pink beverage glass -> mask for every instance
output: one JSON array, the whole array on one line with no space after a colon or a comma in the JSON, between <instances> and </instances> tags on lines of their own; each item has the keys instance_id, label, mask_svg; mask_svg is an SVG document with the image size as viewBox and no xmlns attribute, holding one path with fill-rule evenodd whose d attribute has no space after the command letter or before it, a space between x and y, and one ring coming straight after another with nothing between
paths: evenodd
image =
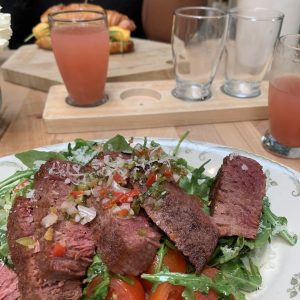
<instances>
[{"instance_id":1,"label":"pink beverage glass","mask_svg":"<svg viewBox=\"0 0 300 300\"><path fill-rule=\"evenodd\" d=\"M49 15L49 22L50 26L52 47L59 70L69 95L65 98L67 103L74 106L96 106L105 103L108 98L105 94L105 84L107 75L109 56L109 37L107 23L107 17L104 12L88 10L79 10L77 11L61 11Z\"/></svg>"},{"instance_id":2,"label":"pink beverage glass","mask_svg":"<svg viewBox=\"0 0 300 300\"><path fill-rule=\"evenodd\" d=\"M282 36L276 46L269 78L269 93L268 97L269 119L269 129L262 139L263 146L269 151L278 155L291 158L300 158L300 34Z\"/></svg>"}]
</instances>

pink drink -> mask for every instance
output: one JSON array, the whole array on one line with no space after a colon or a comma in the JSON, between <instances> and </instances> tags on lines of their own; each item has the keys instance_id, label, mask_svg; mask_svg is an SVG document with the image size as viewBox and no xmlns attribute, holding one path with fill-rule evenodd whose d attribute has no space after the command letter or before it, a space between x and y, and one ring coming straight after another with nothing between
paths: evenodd
<instances>
[{"instance_id":1,"label":"pink drink","mask_svg":"<svg viewBox=\"0 0 300 300\"><path fill-rule=\"evenodd\" d=\"M105 97L104 90L108 67L109 49L109 39L107 29L105 24L76 24L78 25L58 26L52 27L51 36L53 49L58 67L71 99L71 104L79 106L92 106L103 102Z\"/></svg>"},{"instance_id":2,"label":"pink drink","mask_svg":"<svg viewBox=\"0 0 300 300\"><path fill-rule=\"evenodd\" d=\"M285 77L277 78L271 81L269 87L269 109L270 131L273 137L280 143L289 147L300 147L300 77L286 76Z\"/></svg>"}]
</instances>

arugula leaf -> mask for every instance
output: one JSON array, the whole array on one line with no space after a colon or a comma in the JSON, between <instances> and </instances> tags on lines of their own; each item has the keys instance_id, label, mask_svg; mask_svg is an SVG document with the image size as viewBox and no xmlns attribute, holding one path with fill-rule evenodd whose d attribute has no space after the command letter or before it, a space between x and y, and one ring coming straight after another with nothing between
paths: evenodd
<instances>
[{"instance_id":1,"label":"arugula leaf","mask_svg":"<svg viewBox=\"0 0 300 300\"><path fill-rule=\"evenodd\" d=\"M232 294L240 295L240 299L246 299L241 296L242 294L238 292L237 288L232 284L228 280L225 276L221 273L214 279L208 277L202 274L197 275L195 274L187 274L174 272L170 272L166 270L161 270L163 271L153 274L142 274L141 278L148 280L154 283L168 282L169 284L184 286L186 290L183 295L184 295L185 299L193 299L193 292L198 291L207 294L210 288L214 289L220 294L224 296L228 296Z\"/></svg>"},{"instance_id":2,"label":"arugula leaf","mask_svg":"<svg viewBox=\"0 0 300 300\"><path fill-rule=\"evenodd\" d=\"M76 163L83 164L87 164L92 158L98 154L100 150L99 147L98 143L94 141L90 141L81 139L75 139L73 148L71 144L68 144L68 149L66 152L62 152L65 157L69 160Z\"/></svg>"},{"instance_id":3,"label":"arugula leaf","mask_svg":"<svg viewBox=\"0 0 300 300\"><path fill-rule=\"evenodd\" d=\"M223 276L227 278L229 282L233 284L238 290L242 290L246 292L252 292L258 290L262 283L262 278L259 271L258 267L254 264L250 258L247 258L249 266L248 269L245 264L241 259L237 259L233 260L228 263L224 264L220 267ZM215 279L217 282L218 278L218 274Z\"/></svg>"},{"instance_id":4,"label":"arugula leaf","mask_svg":"<svg viewBox=\"0 0 300 300\"><path fill-rule=\"evenodd\" d=\"M4 192L6 192L8 187L10 188L15 187L16 184L22 179L30 178L35 172L32 170L26 170L22 171L16 171L15 173L4 180L0 182L0 195Z\"/></svg>"},{"instance_id":5,"label":"arugula leaf","mask_svg":"<svg viewBox=\"0 0 300 300\"><path fill-rule=\"evenodd\" d=\"M278 235L286 241L291 245L295 245L297 242L297 236L296 234L292 234L287 231L287 219L284 217L277 216L271 211L270 207L270 203L267 197L264 198L264 203L262 212L264 217L269 224L271 225L272 231L272 236L274 236Z\"/></svg>"},{"instance_id":6,"label":"arugula leaf","mask_svg":"<svg viewBox=\"0 0 300 300\"><path fill-rule=\"evenodd\" d=\"M189 176L185 176L181 178L179 182L179 186L187 193L193 195L199 196L200 198L204 200L208 200L208 194L211 187L214 181L214 178L209 177L204 174L205 170L205 165L211 161L209 160L208 160L198 168L192 170L190 179ZM181 163L183 163L182 160Z\"/></svg>"},{"instance_id":7,"label":"arugula leaf","mask_svg":"<svg viewBox=\"0 0 300 300\"><path fill-rule=\"evenodd\" d=\"M106 298L110 281L110 274L108 269L101 259L99 254L98 254L93 257L93 261L91 265L89 267L87 273L87 277L85 281L89 283L94 279L99 276L101 279L101 281L99 285L95 287L94 292L93 290L93 295L86 298L86 294L87 288L85 287L83 291L84 299L93 300L103 300Z\"/></svg>"},{"instance_id":8,"label":"arugula leaf","mask_svg":"<svg viewBox=\"0 0 300 300\"><path fill-rule=\"evenodd\" d=\"M179 152L180 146L182 143L187 137L189 135L189 131L186 131L180 138L177 144L174 149L172 154L173 156L177 156L178 152Z\"/></svg>"},{"instance_id":9,"label":"arugula leaf","mask_svg":"<svg viewBox=\"0 0 300 300\"><path fill-rule=\"evenodd\" d=\"M133 150L131 146L130 146L124 137L120 135L116 135L116 136L112 138L105 143L103 147L104 152L108 152L113 151L122 152L130 154L134 151Z\"/></svg>"},{"instance_id":10,"label":"arugula leaf","mask_svg":"<svg viewBox=\"0 0 300 300\"><path fill-rule=\"evenodd\" d=\"M32 169L35 169L39 167L39 165L37 166L36 162L41 161L47 161L47 160L52 158L65 160L66 159L64 155L60 153L55 152L51 152L34 150L30 150L25 152L19 153L15 155L23 164Z\"/></svg>"}]
</instances>

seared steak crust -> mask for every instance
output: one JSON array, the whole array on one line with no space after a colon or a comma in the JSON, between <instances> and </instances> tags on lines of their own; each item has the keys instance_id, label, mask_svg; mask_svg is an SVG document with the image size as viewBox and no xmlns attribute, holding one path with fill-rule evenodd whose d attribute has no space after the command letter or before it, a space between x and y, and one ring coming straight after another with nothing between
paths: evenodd
<instances>
[{"instance_id":1,"label":"seared steak crust","mask_svg":"<svg viewBox=\"0 0 300 300\"><path fill-rule=\"evenodd\" d=\"M66 221L60 216L58 221L53 227L53 241L49 241L45 240L44 236L47 229L41 225L41 220L48 215L50 208L58 209L58 215L62 202L66 200L71 190L70 183L75 183L79 176L80 168L79 166L70 162L55 160L50 160L42 166L35 176L35 191L33 199L28 199L20 197L16 199L8 219L8 236L9 248L19 281L19 288L22 299L49 299L53 300L60 299L81 299L82 293L80 278L84 277L87 268L90 263L95 252L95 245L89 228L80 224ZM36 242L33 250L16 242L20 237L30 237ZM59 257L54 256L53 249L56 242L66 245L66 251Z\"/></svg>"},{"instance_id":2,"label":"seared steak crust","mask_svg":"<svg viewBox=\"0 0 300 300\"><path fill-rule=\"evenodd\" d=\"M120 274L137 275L145 271L152 261L156 253L156 249L159 247L160 233L151 225L149 219L144 215L134 216L126 218L114 215L108 210L104 210L99 203L98 205L90 199L91 206L95 207L97 211L97 216L91 225L96 243L103 260L111 271Z\"/></svg>"},{"instance_id":3,"label":"seared steak crust","mask_svg":"<svg viewBox=\"0 0 300 300\"><path fill-rule=\"evenodd\" d=\"M174 241L177 247L184 255L188 257L190 261L195 267L197 272L200 272L213 252L218 240L218 230L211 218L202 211L200 200L193 196L187 194L174 184L166 182L165 187L167 194L165 198L158 200L151 197L147 198L142 205L148 215L154 222L159 227L167 234L172 241Z\"/></svg>"},{"instance_id":4,"label":"seared steak crust","mask_svg":"<svg viewBox=\"0 0 300 300\"><path fill-rule=\"evenodd\" d=\"M259 163L252 159L238 155L229 155L223 159L223 164L218 173L213 187L210 193L211 206L213 219L218 227L221 236L243 236L247 238L255 239L259 223L265 192L266 178Z\"/></svg>"}]
</instances>

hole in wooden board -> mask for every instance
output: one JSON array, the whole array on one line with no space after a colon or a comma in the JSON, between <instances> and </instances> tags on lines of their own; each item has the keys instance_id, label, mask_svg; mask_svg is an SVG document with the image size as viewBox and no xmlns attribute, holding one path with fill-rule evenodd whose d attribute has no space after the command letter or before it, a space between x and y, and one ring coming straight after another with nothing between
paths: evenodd
<instances>
[{"instance_id":1,"label":"hole in wooden board","mask_svg":"<svg viewBox=\"0 0 300 300\"><path fill-rule=\"evenodd\" d=\"M137 104L141 106L149 104L154 103L161 100L162 96L159 92L149 88L133 88L122 92L120 96L121 100L137 101Z\"/></svg>"}]
</instances>

